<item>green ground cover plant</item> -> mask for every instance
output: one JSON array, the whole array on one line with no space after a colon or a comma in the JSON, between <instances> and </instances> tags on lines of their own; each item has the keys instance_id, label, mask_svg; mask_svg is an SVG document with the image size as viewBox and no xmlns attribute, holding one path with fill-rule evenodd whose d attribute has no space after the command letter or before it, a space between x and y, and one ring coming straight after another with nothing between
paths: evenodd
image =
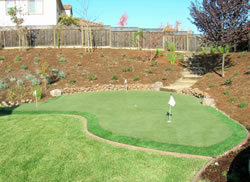
<instances>
[{"instance_id":1,"label":"green ground cover plant","mask_svg":"<svg viewBox=\"0 0 250 182\"><path fill-rule=\"evenodd\" d=\"M58 60L61 62L67 62L67 59L63 57L62 57Z\"/></svg>"},{"instance_id":2,"label":"green ground cover plant","mask_svg":"<svg viewBox=\"0 0 250 182\"><path fill-rule=\"evenodd\" d=\"M37 57L36 57L32 60L37 63L38 63L40 59Z\"/></svg>"},{"instance_id":3,"label":"green ground cover plant","mask_svg":"<svg viewBox=\"0 0 250 182\"><path fill-rule=\"evenodd\" d=\"M137 182L154 181L160 182L167 181L177 181L188 182L192 180L194 176L209 160L203 159L198 159L177 157L148 152L131 150L125 148L113 146L104 142L93 139L87 136L84 130L84 124L82 120L66 116L50 114L40 115L31 114L27 115L16 115L0 116L0 130L5 132L0 132L0 163L1 167L0 174L0 181L19 181L23 182L36 181L74 181L104 182L117 181L139 181Z\"/></svg>"},{"instance_id":4,"label":"green ground cover plant","mask_svg":"<svg viewBox=\"0 0 250 182\"><path fill-rule=\"evenodd\" d=\"M20 56L16 56L14 59L14 62L18 63L18 62L22 61L21 60Z\"/></svg>"},{"instance_id":5,"label":"green ground cover plant","mask_svg":"<svg viewBox=\"0 0 250 182\"><path fill-rule=\"evenodd\" d=\"M58 99L39 103L39 107L36 109L34 103L22 105L12 112L33 112L37 111L44 112L50 112L80 114L88 119L88 128L91 133L106 139L128 144L149 148L175 152L211 156L216 156L238 144L245 139L247 132L241 126L211 107L205 107L200 104L200 100L188 96L173 94L177 104L173 110L172 117L173 122L169 123L167 117L169 93L146 91L131 91L127 92L101 92L69 95L61 97Z\"/></svg>"},{"instance_id":6,"label":"green ground cover plant","mask_svg":"<svg viewBox=\"0 0 250 182\"><path fill-rule=\"evenodd\" d=\"M134 76L133 81L139 81L140 80L139 76Z\"/></svg>"},{"instance_id":7,"label":"green ground cover plant","mask_svg":"<svg viewBox=\"0 0 250 182\"><path fill-rule=\"evenodd\" d=\"M24 70L28 69L28 66L26 65L21 65L21 69Z\"/></svg>"},{"instance_id":8,"label":"green ground cover plant","mask_svg":"<svg viewBox=\"0 0 250 182\"><path fill-rule=\"evenodd\" d=\"M118 75L117 74L113 74L111 77L111 80L118 80Z\"/></svg>"}]
</instances>

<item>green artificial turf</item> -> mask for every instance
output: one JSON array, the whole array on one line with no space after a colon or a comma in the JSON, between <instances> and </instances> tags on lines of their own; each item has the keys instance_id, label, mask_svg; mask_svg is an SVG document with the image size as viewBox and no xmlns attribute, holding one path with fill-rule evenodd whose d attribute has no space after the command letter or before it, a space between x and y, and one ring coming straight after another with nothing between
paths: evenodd
<instances>
[{"instance_id":1,"label":"green artificial turf","mask_svg":"<svg viewBox=\"0 0 250 182\"><path fill-rule=\"evenodd\" d=\"M69 112L88 112L83 115L89 120L88 127L89 131L98 136L111 140L144 147L176 152L212 156L218 155L238 144L246 137L247 133L243 128L224 115L212 108L202 106L199 99L188 96L173 94L177 104L173 109L172 123L168 123L168 119L166 115L168 108L169 93L164 92L142 91L133 91L129 92L102 92L70 95L64 96L57 99L48 101L43 103L39 103L38 108L35 108L35 104L29 104L23 105L14 110L19 112L30 111L48 111L53 112L58 111L66 113Z\"/></svg>"},{"instance_id":2,"label":"green artificial turf","mask_svg":"<svg viewBox=\"0 0 250 182\"><path fill-rule=\"evenodd\" d=\"M22 182L37 181L72 181L97 182L134 181L143 182L162 181L174 182L178 181L187 182L191 181L195 174L209 161L204 159L194 159L177 157L148 152L130 150L125 148L117 147L107 143L90 138L84 132L84 124L82 120L61 115L18 115L0 116L0 181L17 181Z\"/></svg>"}]
</instances>

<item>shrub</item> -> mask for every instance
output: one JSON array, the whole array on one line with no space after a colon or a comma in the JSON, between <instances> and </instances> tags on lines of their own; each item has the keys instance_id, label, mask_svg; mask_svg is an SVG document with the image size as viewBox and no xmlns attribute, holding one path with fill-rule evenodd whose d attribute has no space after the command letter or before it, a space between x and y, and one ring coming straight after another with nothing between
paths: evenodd
<instances>
[{"instance_id":1,"label":"shrub","mask_svg":"<svg viewBox=\"0 0 250 182\"><path fill-rule=\"evenodd\" d=\"M56 82L58 80L57 75L54 75L50 76L46 76L45 78L48 84L52 84Z\"/></svg>"},{"instance_id":2,"label":"shrub","mask_svg":"<svg viewBox=\"0 0 250 182\"><path fill-rule=\"evenodd\" d=\"M210 53L212 56L215 55L216 51L216 48L214 47L210 47Z\"/></svg>"},{"instance_id":3,"label":"shrub","mask_svg":"<svg viewBox=\"0 0 250 182\"><path fill-rule=\"evenodd\" d=\"M224 91L224 95L230 95L230 92L228 91Z\"/></svg>"},{"instance_id":4,"label":"shrub","mask_svg":"<svg viewBox=\"0 0 250 182\"><path fill-rule=\"evenodd\" d=\"M239 72L235 72L234 75L235 76L239 75Z\"/></svg>"},{"instance_id":5,"label":"shrub","mask_svg":"<svg viewBox=\"0 0 250 182\"><path fill-rule=\"evenodd\" d=\"M167 58L170 62L171 64L175 64L177 58L177 54L173 52L167 54Z\"/></svg>"},{"instance_id":6,"label":"shrub","mask_svg":"<svg viewBox=\"0 0 250 182\"><path fill-rule=\"evenodd\" d=\"M21 65L21 69L25 70L29 67L27 65Z\"/></svg>"},{"instance_id":7,"label":"shrub","mask_svg":"<svg viewBox=\"0 0 250 182\"><path fill-rule=\"evenodd\" d=\"M36 77L35 79L31 80L32 84L32 86L36 86L41 84L40 79L39 81Z\"/></svg>"},{"instance_id":8,"label":"shrub","mask_svg":"<svg viewBox=\"0 0 250 182\"><path fill-rule=\"evenodd\" d=\"M250 71L247 71L246 74L250 74ZM250 66L248 66L248 70L250 70Z\"/></svg>"},{"instance_id":9,"label":"shrub","mask_svg":"<svg viewBox=\"0 0 250 182\"><path fill-rule=\"evenodd\" d=\"M97 80L97 76L95 75L89 75L88 78L89 81L96 80Z\"/></svg>"},{"instance_id":10,"label":"shrub","mask_svg":"<svg viewBox=\"0 0 250 182\"><path fill-rule=\"evenodd\" d=\"M17 82L16 82L18 86L23 86L24 82L21 80L17 80Z\"/></svg>"},{"instance_id":11,"label":"shrub","mask_svg":"<svg viewBox=\"0 0 250 182\"><path fill-rule=\"evenodd\" d=\"M231 85L233 81L233 79L232 78L228 78L224 83L224 85Z\"/></svg>"},{"instance_id":12,"label":"shrub","mask_svg":"<svg viewBox=\"0 0 250 182\"><path fill-rule=\"evenodd\" d=\"M124 72L132 72L133 71L132 67L129 66L129 67L124 68L123 71Z\"/></svg>"},{"instance_id":13,"label":"shrub","mask_svg":"<svg viewBox=\"0 0 250 182\"><path fill-rule=\"evenodd\" d=\"M149 74L153 74L153 70L150 68L145 71Z\"/></svg>"},{"instance_id":14,"label":"shrub","mask_svg":"<svg viewBox=\"0 0 250 182\"><path fill-rule=\"evenodd\" d=\"M100 56L100 57L104 57L104 55L101 51Z\"/></svg>"},{"instance_id":15,"label":"shrub","mask_svg":"<svg viewBox=\"0 0 250 182\"><path fill-rule=\"evenodd\" d=\"M209 86L210 88L214 88L215 86L212 82Z\"/></svg>"},{"instance_id":16,"label":"shrub","mask_svg":"<svg viewBox=\"0 0 250 182\"><path fill-rule=\"evenodd\" d=\"M3 90L8 88L8 85L5 81L1 80L0 81L0 90Z\"/></svg>"},{"instance_id":17,"label":"shrub","mask_svg":"<svg viewBox=\"0 0 250 182\"><path fill-rule=\"evenodd\" d=\"M15 77L11 77L10 80L10 82L16 82L16 78Z\"/></svg>"},{"instance_id":18,"label":"shrub","mask_svg":"<svg viewBox=\"0 0 250 182\"><path fill-rule=\"evenodd\" d=\"M233 103L238 99L236 97L232 97L228 100L232 103Z\"/></svg>"},{"instance_id":19,"label":"shrub","mask_svg":"<svg viewBox=\"0 0 250 182\"><path fill-rule=\"evenodd\" d=\"M248 104L245 102L241 102L238 106L239 108L243 108L247 106Z\"/></svg>"},{"instance_id":20,"label":"shrub","mask_svg":"<svg viewBox=\"0 0 250 182\"><path fill-rule=\"evenodd\" d=\"M157 82L157 78L153 78L152 81L153 83Z\"/></svg>"},{"instance_id":21,"label":"shrub","mask_svg":"<svg viewBox=\"0 0 250 182\"><path fill-rule=\"evenodd\" d=\"M32 94L33 94L35 90L36 92L36 96L37 100L40 100L41 99L43 95L42 90L42 88L33 88L32 90Z\"/></svg>"},{"instance_id":22,"label":"shrub","mask_svg":"<svg viewBox=\"0 0 250 182\"><path fill-rule=\"evenodd\" d=\"M36 77L35 76L31 74L27 74L25 77L27 81L28 79L30 81L36 79Z\"/></svg>"},{"instance_id":23,"label":"shrub","mask_svg":"<svg viewBox=\"0 0 250 182\"><path fill-rule=\"evenodd\" d=\"M35 63L39 62L40 59L37 57L36 56L33 60L35 61L33 62L37 62Z\"/></svg>"},{"instance_id":24,"label":"shrub","mask_svg":"<svg viewBox=\"0 0 250 182\"><path fill-rule=\"evenodd\" d=\"M158 64L158 62L157 61L153 61L152 63L151 61L151 66L157 66Z\"/></svg>"},{"instance_id":25,"label":"shrub","mask_svg":"<svg viewBox=\"0 0 250 182\"><path fill-rule=\"evenodd\" d=\"M134 76L133 81L139 81L139 76Z\"/></svg>"},{"instance_id":26,"label":"shrub","mask_svg":"<svg viewBox=\"0 0 250 182\"><path fill-rule=\"evenodd\" d=\"M14 59L14 62L20 62L21 60L20 56L16 56Z\"/></svg>"},{"instance_id":27,"label":"shrub","mask_svg":"<svg viewBox=\"0 0 250 182\"><path fill-rule=\"evenodd\" d=\"M5 60L5 57L4 56L0 56L0 61Z\"/></svg>"},{"instance_id":28,"label":"shrub","mask_svg":"<svg viewBox=\"0 0 250 182\"><path fill-rule=\"evenodd\" d=\"M111 78L111 80L118 80L118 75L117 74L113 74Z\"/></svg>"},{"instance_id":29,"label":"shrub","mask_svg":"<svg viewBox=\"0 0 250 182\"><path fill-rule=\"evenodd\" d=\"M240 57L243 57L247 55L247 51L244 51L240 53Z\"/></svg>"},{"instance_id":30,"label":"shrub","mask_svg":"<svg viewBox=\"0 0 250 182\"><path fill-rule=\"evenodd\" d=\"M211 76L210 72L209 74L208 72L207 77L210 78Z\"/></svg>"},{"instance_id":31,"label":"shrub","mask_svg":"<svg viewBox=\"0 0 250 182\"><path fill-rule=\"evenodd\" d=\"M71 80L73 79L69 80L69 84L74 85L76 82L76 80Z\"/></svg>"},{"instance_id":32,"label":"shrub","mask_svg":"<svg viewBox=\"0 0 250 182\"><path fill-rule=\"evenodd\" d=\"M175 52L176 51L176 47L175 44L170 42L166 41L166 50L171 52Z\"/></svg>"},{"instance_id":33,"label":"shrub","mask_svg":"<svg viewBox=\"0 0 250 182\"><path fill-rule=\"evenodd\" d=\"M157 49L156 51L156 55L159 57L163 55L161 50Z\"/></svg>"},{"instance_id":34,"label":"shrub","mask_svg":"<svg viewBox=\"0 0 250 182\"><path fill-rule=\"evenodd\" d=\"M49 71L54 75L58 75L59 71L60 70L54 68Z\"/></svg>"},{"instance_id":35,"label":"shrub","mask_svg":"<svg viewBox=\"0 0 250 182\"><path fill-rule=\"evenodd\" d=\"M62 57L58 60L61 62L67 62L67 59L63 57Z\"/></svg>"},{"instance_id":36,"label":"shrub","mask_svg":"<svg viewBox=\"0 0 250 182\"><path fill-rule=\"evenodd\" d=\"M172 67L168 66L168 68L167 66L165 70L168 71L172 71Z\"/></svg>"},{"instance_id":37,"label":"shrub","mask_svg":"<svg viewBox=\"0 0 250 182\"><path fill-rule=\"evenodd\" d=\"M226 68L225 71L230 71L230 68Z\"/></svg>"},{"instance_id":38,"label":"shrub","mask_svg":"<svg viewBox=\"0 0 250 182\"><path fill-rule=\"evenodd\" d=\"M8 73L12 71L11 66L10 65L6 65L5 68L5 73Z\"/></svg>"},{"instance_id":39,"label":"shrub","mask_svg":"<svg viewBox=\"0 0 250 182\"><path fill-rule=\"evenodd\" d=\"M62 79L66 78L67 75L63 72L59 72L58 75L59 78Z\"/></svg>"}]
</instances>

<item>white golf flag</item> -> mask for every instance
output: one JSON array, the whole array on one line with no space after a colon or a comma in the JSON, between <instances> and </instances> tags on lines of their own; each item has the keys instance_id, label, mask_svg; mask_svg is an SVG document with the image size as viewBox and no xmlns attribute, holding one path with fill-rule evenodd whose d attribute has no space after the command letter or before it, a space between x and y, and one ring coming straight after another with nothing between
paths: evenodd
<instances>
[{"instance_id":1,"label":"white golf flag","mask_svg":"<svg viewBox=\"0 0 250 182\"><path fill-rule=\"evenodd\" d=\"M36 96L37 94L36 89L35 91L34 89L33 96Z\"/></svg>"},{"instance_id":2,"label":"white golf flag","mask_svg":"<svg viewBox=\"0 0 250 182\"><path fill-rule=\"evenodd\" d=\"M170 99L168 103L170 106L174 107L176 103L173 96L170 96Z\"/></svg>"}]
</instances>

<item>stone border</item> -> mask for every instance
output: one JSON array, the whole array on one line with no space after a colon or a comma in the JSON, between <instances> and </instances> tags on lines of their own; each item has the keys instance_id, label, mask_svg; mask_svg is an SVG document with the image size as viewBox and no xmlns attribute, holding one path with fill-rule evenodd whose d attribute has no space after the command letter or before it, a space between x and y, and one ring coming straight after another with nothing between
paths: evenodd
<instances>
[{"instance_id":1,"label":"stone border","mask_svg":"<svg viewBox=\"0 0 250 182\"><path fill-rule=\"evenodd\" d=\"M138 90L151 90L153 89L153 85L151 84L116 84L118 85L112 84L96 84L98 85L87 86L71 88L66 88L62 89L62 94L68 94L79 93L94 92L111 91L115 91Z\"/></svg>"}]
</instances>

